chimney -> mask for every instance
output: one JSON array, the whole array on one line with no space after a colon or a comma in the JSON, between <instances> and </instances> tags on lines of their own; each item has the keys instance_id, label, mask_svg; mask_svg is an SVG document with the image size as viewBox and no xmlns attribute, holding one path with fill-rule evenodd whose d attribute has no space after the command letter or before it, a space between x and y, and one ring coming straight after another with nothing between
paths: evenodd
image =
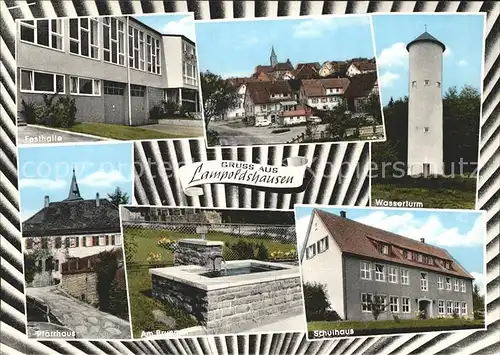
<instances>
[{"instance_id":1,"label":"chimney","mask_svg":"<svg viewBox=\"0 0 500 355\"><path fill-rule=\"evenodd\" d=\"M50 202L49 196L47 195L45 195L44 200L44 207L48 207Z\"/></svg>"},{"instance_id":2,"label":"chimney","mask_svg":"<svg viewBox=\"0 0 500 355\"><path fill-rule=\"evenodd\" d=\"M100 206L100 202L99 193L96 193L96 207L99 207Z\"/></svg>"},{"instance_id":3,"label":"chimney","mask_svg":"<svg viewBox=\"0 0 500 355\"><path fill-rule=\"evenodd\" d=\"M421 243L425 243L425 238L420 238Z\"/></svg>"},{"instance_id":4,"label":"chimney","mask_svg":"<svg viewBox=\"0 0 500 355\"><path fill-rule=\"evenodd\" d=\"M346 211L340 211L340 215L342 218L346 218Z\"/></svg>"}]
</instances>

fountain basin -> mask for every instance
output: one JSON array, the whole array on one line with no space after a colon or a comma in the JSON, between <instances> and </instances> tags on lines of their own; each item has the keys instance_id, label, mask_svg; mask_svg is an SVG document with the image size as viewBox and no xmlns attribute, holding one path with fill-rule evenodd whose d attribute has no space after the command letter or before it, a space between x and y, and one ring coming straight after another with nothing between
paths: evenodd
<instances>
[{"instance_id":1,"label":"fountain basin","mask_svg":"<svg viewBox=\"0 0 500 355\"><path fill-rule=\"evenodd\" d=\"M299 268L297 266L253 260L226 261L224 269L219 272L212 271L203 266L187 265L152 269L148 270L152 277L152 292L153 298L166 301L186 310L189 314L193 315L209 334L223 334L240 332L276 320L276 316L282 317L301 314L303 310Z\"/></svg>"}]
</instances>

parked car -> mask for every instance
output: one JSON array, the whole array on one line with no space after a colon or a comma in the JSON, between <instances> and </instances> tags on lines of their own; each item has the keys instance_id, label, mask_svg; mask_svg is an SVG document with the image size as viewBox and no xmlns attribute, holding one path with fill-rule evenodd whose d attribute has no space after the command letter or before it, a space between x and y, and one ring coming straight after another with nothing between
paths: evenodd
<instances>
[{"instance_id":1,"label":"parked car","mask_svg":"<svg viewBox=\"0 0 500 355\"><path fill-rule=\"evenodd\" d=\"M255 126L258 127L266 127L270 125L271 125L272 122L271 121L267 119L262 119L264 120L260 120L256 122Z\"/></svg>"},{"instance_id":2,"label":"parked car","mask_svg":"<svg viewBox=\"0 0 500 355\"><path fill-rule=\"evenodd\" d=\"M316 124L318 124L322 123L322 119L320 117L316 116L310 116L309 120L313 123Z\"/></svg>"},{"instance_id":3,"label":"parked car","mask_svg":"<svg viewBox=\"0 0 500 355\"><path fill-rule=\"evenodd\" d=\"M77 338L76 334L74 330L63 325L59 319L52 313L49 306L40 299L26 295L27 319L27 329L28 337L33 338L50 338L73 339Z\"/></svg>"}]
</instances>

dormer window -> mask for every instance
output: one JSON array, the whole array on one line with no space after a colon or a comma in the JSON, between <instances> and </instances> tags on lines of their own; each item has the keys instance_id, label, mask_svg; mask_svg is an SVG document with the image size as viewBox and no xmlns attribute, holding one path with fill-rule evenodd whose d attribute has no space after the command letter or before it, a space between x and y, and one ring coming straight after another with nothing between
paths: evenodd
<instances>
[{"instance_id":1,"label":"dormer window","mask_svg":"<svg viewBox=\"0 0 500 355\"><path fill-rule=\"evenodd\" d=\"M408 260L411 260L412 258L412 252L407 250L406 249L403 253L404 258Z\"/></svg>"},{"instance_id":2,"label":"dormer window","mask_svg":"<svg viewBox=\"0 0 500 355\"><path fill-rule=\"evenodd\" d=\"M422 254L418 254L417 257L417 261L419 262L423 262L423 255Z\"/></svg>"},{"instance_id":3,"label":"dormer window","mask_svg":"<svg viewBox=\"0 0 500 355\"><path fill-rule=\"evenodd\" d=\"M433 258L431 257L427 257L427 262L429 265L433 265L434 263L433 262Z\"/></svg>"},{"instance_id":4,"label":"dormer window","mask_svg":"<svg viewBox=\"0 0 500 355\"><path fill-rule=\"evenodd\" d=\"M389 255L389 246L386 244L380 244L379 249L380 253L384 254L385 255Z\"/></svg>"}]
</instances>

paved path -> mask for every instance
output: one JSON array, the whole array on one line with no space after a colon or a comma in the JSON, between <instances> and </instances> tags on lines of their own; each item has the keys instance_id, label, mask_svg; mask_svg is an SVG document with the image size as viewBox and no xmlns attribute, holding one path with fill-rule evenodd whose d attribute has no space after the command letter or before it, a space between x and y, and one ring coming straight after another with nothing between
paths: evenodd
<instances>
[{"instance_id":1,"label":"paved path","mask_svg":"<svg viewBox=\"0 0 500 355\"><path fill-rule=\"evenodd\" d=\"M26 126L18 126L17 141L18 145L27 144L52 144L57 143L80 142L90 142L103 141L99 137L76 134L70 132L40 127L38 126L28 125Z\"/></svg>"},{"instance_id":2,"label":"paved path","mask_svg":"<svg viewBox=\"0 0 500 355\"><path fill-rule=\"evenodd\" d=\"M66 326L72 329L76 332L77 338L84 339L117 339L130 338L130 324L126 321L110 314L98 310L80 301L68 296L56 286L32 288L34 287L25 288L28 295L42 300L49 306L52 313Z\"/></svg>"}]
</instances>

